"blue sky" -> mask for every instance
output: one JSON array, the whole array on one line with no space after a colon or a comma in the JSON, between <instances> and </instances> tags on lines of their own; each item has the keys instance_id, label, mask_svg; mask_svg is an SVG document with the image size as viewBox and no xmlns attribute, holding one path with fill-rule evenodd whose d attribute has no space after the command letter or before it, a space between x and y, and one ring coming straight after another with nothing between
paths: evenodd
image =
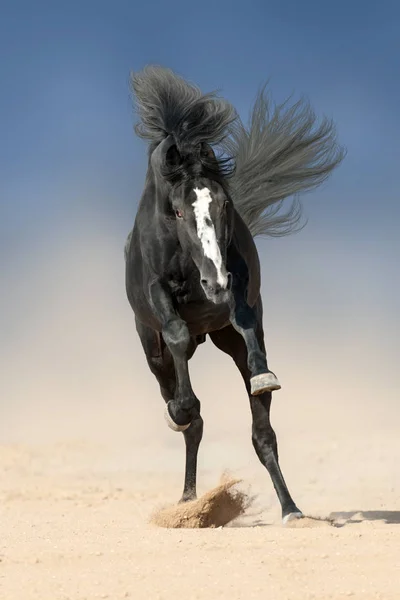
<instances>
[{"instance_id":1,"label":"blue sky","mask_svg":"<svg viewBox=\"0 0 400 600\"><path fill-rule=\"evenodd\" d=\"M332 228L329 235L369 236L372 231L381 238L396 237L400 213L397 187L400 83L398 75L400 6L395 2L344 2L324 3L308 0L231 2L206 0L192 5L180 1L142 3L123 1L87 1L79 2L3 2L0 29L1 83L0 114L3 143L0 148L2 236L11 252L15 233L30 230L32 238L42 238L53 224L66 226L84 210L94 219L103 212L114 226L128 229L144 177L145 145L132 135L133 118L128 86L129 71L153 62L169 66L199 84L206 91L219 87L245 118L259 84L269 78L273 97L279 102L291 93L307 95L318 114L327 114L336 120L340 141L349 148L346 162L323 189L306 198L306 211L316 232Z\"/></svg>"},{"instance_id":2,"label":"blue sky","mask_svg":"<svg viewBox=\"0 0 400 600\"><path fill-rule=\"evenodd\" d=\"M186 2L151 3L87 1L81 2L3 2L0 30L1 81L0 110L2 141L0 146L1 248L2 263L11 271L50 252L61 238L67 247L79 232L103 230L122 247L125 235L131 226L145 176L146 158L145 144L133 135L134 118L129 87L129 72L154 62L173 68L208 91L218 88L236 107L245 119L259 84L269 78L272 97L279 102L291 94L308 96L317 113L333 117L337 125L339 139L349 152L343 164L322 188L304 197L305 212L309 220L306 230L291 238L259 243L269 261L288 253L288 262L313 263L318 273L331 271L365 279L357 283L365 295L370 280L368 272L372 270L386 301L395 305L391 291L398 257L400 208L398 179L400 119L399 115L400 81L398 76L400 7L394 2L336 2L329 5L314 1L203 2L190 9Z\"/></svg>"}]
</instances>

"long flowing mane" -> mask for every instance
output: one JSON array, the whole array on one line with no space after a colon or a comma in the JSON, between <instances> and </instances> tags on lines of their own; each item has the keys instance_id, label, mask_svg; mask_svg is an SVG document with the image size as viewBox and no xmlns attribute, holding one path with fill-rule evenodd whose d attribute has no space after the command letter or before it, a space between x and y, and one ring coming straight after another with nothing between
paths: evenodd
<instances>
[{"instance_id":1,"label":"long flowing mane","mask_svg":"<svg viewBox=\"0 0 400 600\"><path fill-rule=\"evenodd\" d=\"M309 103L302 99L290 106L287 101L273 108L263 86L259 92L252 108L249 124L245 126L232 105L214 92L203 94L200 89L168 69L157 66L148 66L141 72L132 74L131 79L139 121L134 128L138 136L148 141L150 152L168 136L172 136L181 156L189 156L193 149L204 143L212 145L217 151L216 161L219 174L229 179L229 189L236 208L253 236L280 236L292 233L302 228L302 207L298 195L321 185L344 158L346 152L337 144L335 124L325 117L319 122ZM287 210L282 212L284 201L290 197L295 197ZM201 159L209 169L214 168L205 154Z\"/></svg>"},{"instance_id":2,"label":"long flowing mane","mask_svg":"<svg viewBox=\"0 0 400 600\"><path fill-rule=\"evenodd\" d=\"M302 228L302 208L299 198L299 194L316 188L324 182L345 157L345 150L336 143L336 130L333 121L324 117L319 124L315 114L308 101L301 99L290 107L287 101L280 105L273 106L263 86L257 95L247 128L238 117L221 144L224 151L235 158L235 168L231 184L231 191L235 205L254 237L259 235L280 236L289 234ZM287 211L280 214L284 200L290 196L295 197Z\"/></svg>"},{"instance_id":3,"label":"long flowing mane","mask_svg":"<svg viewBox=\"0 0 400 600\"><path fill-rule=\"evenodd\" d=\"M218 146L229 131L229 126L237 120L237 114L233 106L224 99L218 97L215 91L204 95L197 86L186 81L169 69L156 66L147 66L143 71L131 74L131 84L139 120L135 127L136 134L149 142L149 151L152 152L156 146L169 136L173 136L178 151L182 156L189 155L202 143ZM231 174L235 163L229 157L220 155L216 157L219 173L226 175ZM201 158L206 162L207 156Z\"/></svg>"}]
</instances>

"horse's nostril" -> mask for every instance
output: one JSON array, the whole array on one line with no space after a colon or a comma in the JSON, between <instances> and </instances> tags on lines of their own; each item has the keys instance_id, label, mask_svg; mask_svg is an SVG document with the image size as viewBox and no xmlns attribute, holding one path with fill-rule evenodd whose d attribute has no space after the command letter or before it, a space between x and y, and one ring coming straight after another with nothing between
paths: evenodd
<instances>
[{"instance_id":1,"label":"horse's nostril","mask_svg":"<svg viewBox=\"0 0 400 600\"><path fill-rule=\"evenodd\" d=\"M227 273L227 289L230 290L231 290L232 286L232 275L229 271L229 273Z\"/></svg>"},{"instance_id":2,"label":"horse's nostril","mask_svg":"<svg viewBox=\"0 0 400 600\"><path fill-rule=\"evenodd\" d=\"M205 290L206 289L209 292L214 292L216 291L216 287L215 286L211 284L210 280L206 279L201 279L201 284Z\"/></svg>"}]
</instances>

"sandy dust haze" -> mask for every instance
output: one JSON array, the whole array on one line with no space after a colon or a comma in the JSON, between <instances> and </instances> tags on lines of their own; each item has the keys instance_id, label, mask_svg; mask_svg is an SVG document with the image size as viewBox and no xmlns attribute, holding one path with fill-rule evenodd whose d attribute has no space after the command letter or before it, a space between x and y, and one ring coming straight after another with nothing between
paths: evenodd
<instances>
[{"instance_id":1,"label":"sandy dust haze","mask_svg":"<svg viewBox=\"0 0 400 600\"><path fill-rule=\"evenodd\" d=\"M312 519L295 528L282 528L278 501L267 473L258 462L251 444L250 412L241 379L230 359L218 352L209 341L199 348L191 364L193 386L202 403L205 431L199 458L199 491L202 495L218 484L225 470L242 481L243 492L256 498L244 516L225 527L208 529L166 529L149 522L157 509L178 501L183 487L184 444L182 436L169 430L164 421L162 400L140 348L124 290L123 241L100 231L93 235L83 229L52 244L51 251L25 256L18 268L5 273L2 294L0 462L1 484L0 599L10 600L176 599L282 600L331 599L400 599L400 478L398 366L393 356L397 341L389 321L394 315L377 312L373 297L362 294L364 280L355 278L354 299L348 281L342 290L323 286L343 272L346 262L334 264L328 278L318 266L313 275L295 270L307 262L307 253L284 239L263 247L263 273L265 282L268 251L274 254L272 295L264 291L269 362L284 387L274 394L272 418L277 433L282 470L298 506ZM342 297L350 301L348 313L334 308ZM287 267L297 257L293 272Z\"/></svg>"}]
</instances>

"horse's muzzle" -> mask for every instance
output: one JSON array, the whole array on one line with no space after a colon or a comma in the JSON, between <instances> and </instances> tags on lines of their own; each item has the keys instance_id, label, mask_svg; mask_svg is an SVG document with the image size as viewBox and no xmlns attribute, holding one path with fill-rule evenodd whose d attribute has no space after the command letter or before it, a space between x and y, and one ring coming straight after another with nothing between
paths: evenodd
<instances>
[{"instance_id":1,"label":"horse's muzzle","mask_svg":"<svg viewBox=\"0 0 400 600\"><path fill-rule=\"evenodd\" d=\"M229 302L231 296L232 278L231 273L228 273L226 286L222 285L217 282L213 282L207 279L201 279L201 285L204 292L208 300L216 304L226 303Z\"/></svg>"}]
</instances>

